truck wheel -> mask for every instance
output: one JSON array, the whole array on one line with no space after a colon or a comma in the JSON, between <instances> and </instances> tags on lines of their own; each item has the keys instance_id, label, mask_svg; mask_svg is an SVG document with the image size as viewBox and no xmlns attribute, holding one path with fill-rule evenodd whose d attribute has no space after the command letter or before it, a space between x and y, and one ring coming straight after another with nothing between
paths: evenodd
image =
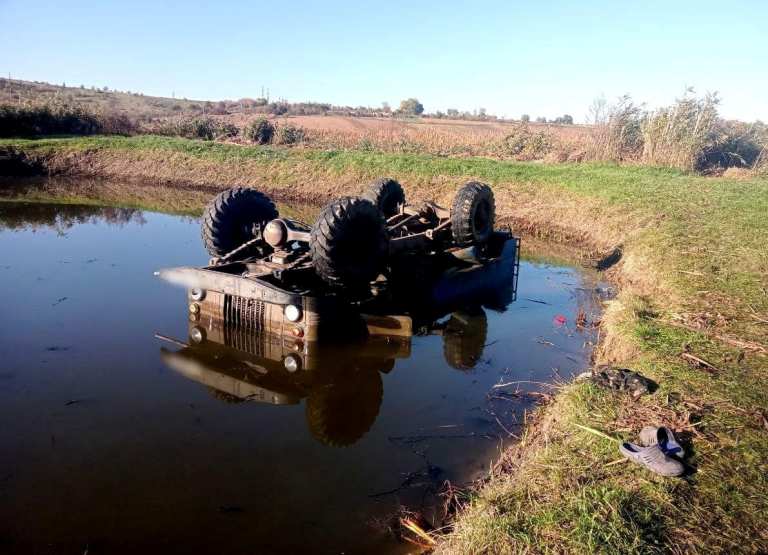
<instances>
[{"instance_id":1,"label":"truck wheel","mask_svg":"<svg viewBox=\"0 0 768 555\"><path fill-rule=\"evenodd\" d=\"M203 213L202 224L202 236L205 249L214 257L221 257L235 249L253 238L253 226L258 223L263 224L278 217L278 212L274 204L267 196L252 188L235 187L224 191L218 195L208 204Z\"/></svg>"},{"instance_id":2,"label":"truck wheel","mask_svg":"<svg viewBox=\"0 0 768 555\"><path fill-rule=\"evenodd\" d=\"M443 337L443 347L445 360L454 369L465 371L474 368L482 356L486 342L488 325L485 311L481 308L469 311L462 311L453 313L446 325Z\"/></svg>"},{"instance_id":3,"label":"truck wheel","mask_svg":"<svg viewBox=\"0 0 768 555\"><path fill-rule=\"evenodd\" d=\"M495 220L495 203L493 193L489 186L478 182L467 182L456 194L451 211L451 221L453 237L458 246L480 245L485 244L492 234Z\"/></svg>"},{"instance_id":4,"label":"truck wheel","mask_svg":"<svg viewBox=\"0 0 768 555\"><path fill-rule=\"evenodd\" d=\"M351 446L368 432L378 416L383 396L383 383L379 371L363 369L345 377L345 381L315 386L306 400L306 417L309 430L315 439L325 445L339 447Z\"/></svg>"},{"instance_id":5,"label":"truck wheel","mask_svg":"<svg viewBox=\"0 0 768 555\"><path fill-rule=\"evenodd\" d=\"M379 209L367 200L354 197L345 197L334 201L325 208L311 229L310 242L310 253L316 273L330 285L345 287L355 291L364 288L378 275L384 264L387 251L386 223Z\"/></svg>"},{"instance_id":6,"label":"truck wheel","mask_svg":"<svg viewBox=\"0 0 768 555\"><path fill-rule=\"evenodd\" d=\"M389 178L380 178L370 184L367 190L361 197L370 201L381 210L385 218L389 218L393 216L397 213L398 205L405 204L405 195L401 185L396 180Z\"/></svg>"}]
</instances>

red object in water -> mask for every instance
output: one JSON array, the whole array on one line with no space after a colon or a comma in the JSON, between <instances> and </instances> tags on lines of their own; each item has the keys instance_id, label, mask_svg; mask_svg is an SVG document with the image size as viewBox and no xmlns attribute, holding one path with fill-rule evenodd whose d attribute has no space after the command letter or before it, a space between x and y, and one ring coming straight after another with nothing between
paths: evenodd
<instances>
[{"instance_id":1,"label":"red object in water","mask_svg":"<svg viewBox=\"0 0 768 555\"><path fill-rule=\"evenodd\" d=\"M554 317L553 322L554 324L558 326L562 326L566 324L568 319L564 316L560 314L559 314Z\"/></svg>"}]
</instances>

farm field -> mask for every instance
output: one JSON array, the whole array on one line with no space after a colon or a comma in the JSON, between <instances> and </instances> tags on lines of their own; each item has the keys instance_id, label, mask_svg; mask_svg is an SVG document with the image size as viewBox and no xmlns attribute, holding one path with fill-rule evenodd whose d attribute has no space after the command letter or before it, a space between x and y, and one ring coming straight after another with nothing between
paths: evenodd
<instances>
[{"instance_id":1,"label":"farm field","mask_svg":"<svg viewBox=\"0 0 768 555\"><path fill-rule=\"evenodd\" d=\"M396 150L451 155L501 155L492 151L492 146L501 144L506 138L520 133L522 124L518 122L450 120L424 117L404 119L398 118L355 117L330 115L326 116L294 116L269 118L278 125L291 125L306 129L309 145L318 148L361 148L388 151ZM559 125L533 122L524 125L526 133L547 137L549 141L560 145L560 149L581 150L588 148L592 126L582 125ZM245 114L224 117L239 126L246 126L255 117Z\"/></svg>"},{"instance_id":2,"label":"farm field","mask_svg":"<svg viewBox=\"0 0 768 555\"><path fill-rule=\"evenodd\" d=\"M548 158L552 161L583 160L590 146L593 130L592 126L498 120L491 116L487 120L400 116L372 108L358 109L310 103L257 105L253 99L228 100L215 102L148 96L132 92L15 81L0 79L0 106L39 106L57 110L64 109L83 110L98 119L122 118L119 126L107 125L108 133L174 135L185 136L198 134L202 123L209 130L205 138L242 144L251 142L244 134L244 130L259 120L268 119L278 131L276 141L286 145L285 140L279 138L281 128L295 130L288 142L294 146L318 149L346 149L394 152L416 152L447 156L482 156L530 160ZM289 112L280 116L271 112L285 109ZM304 114L305 110L318 113ZM362 111L366 116L355 115Z\"/></svg>"}]
</instances>

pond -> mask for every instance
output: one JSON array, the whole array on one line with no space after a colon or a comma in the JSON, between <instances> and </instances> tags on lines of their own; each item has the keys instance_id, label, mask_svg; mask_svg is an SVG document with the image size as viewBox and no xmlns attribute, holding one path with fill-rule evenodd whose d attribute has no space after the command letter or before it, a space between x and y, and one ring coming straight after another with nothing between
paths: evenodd
<instances>
[{"instance_id":1,"label":"pond","mask_svg":"<svg viewBox=\"0 0 768 555\"><path fill-rule=\"evenodd\" d=\"M414 546L399 542L389 529L403 507L439 521L445 482L461 486L486 475L495 456L516 437L538 397L525 392L550 392L549 383L568 378L587 367L595 331L578 323L599 318L596 276L580 268L538 258L522 260L516 301L504 306L453 312L434 324L438 332L458 320L473 351L462 358L445 333L420 334L379 355L355 345L321 359L310 380L291 389L260 377L254 382L261 396L237 397L231 390L243 380L214 354L209 365L199 356L193 370L181 371L174 360L184 348L190 329L185 292L157 279L152 273L162 267L206 264L197 219L135 209L83 205L84 197L67 197L68 204L31 202L28 185L18 194L5 182L0 207L0 284L6 294L0 331L0 552L110 553L163 552L167 553L408 552ZM373 367L365 382L345 382L338 369L365 354ZM178 343L156 339L158 333Z\"/></svg>"}]
</instances>

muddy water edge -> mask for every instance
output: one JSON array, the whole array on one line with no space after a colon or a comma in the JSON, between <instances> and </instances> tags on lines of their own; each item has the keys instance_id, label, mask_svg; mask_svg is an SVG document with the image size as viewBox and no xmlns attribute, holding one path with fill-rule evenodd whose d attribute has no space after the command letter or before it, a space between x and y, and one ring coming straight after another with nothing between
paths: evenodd
<instances>
[{"instance_id":1,"label":"muddy water edge","mask_svg":"<svg viewBox=\"0 0 768 555\"><path fill-rule=\"evenodd\" d=\"M110 553L162 548L166 552L408 552L415 548L397 537L397 515L405 508L441 525L445 483L464 486L484 476L501 450L515 441L533 404L555 391L552 385L587 368L596 333L591 324L600 319L600 297L607 289L596 274L579 266L565 252L558 257L539 248L524 255L515 301L463 308L441 316L408 341L397 345L341 345L319 359L315 372L288 377L274 373L260 351L245 358L232 355L257 341L256 336L231 336L229 345L212 344L185 351L190 332L184 292L157 280L151 273L161 267L205 264L196 215L215 192L89 180L5 178L0 182L0 282L9 293L0 330L0 420L6 423L0 431L0 548L5 552ZM280 205L281 214L312 222L317 206ZM155 339L155 332L178 340L177 345ZM259 394L239 395L247 387Z\"/></svg>"}]
</instances>

